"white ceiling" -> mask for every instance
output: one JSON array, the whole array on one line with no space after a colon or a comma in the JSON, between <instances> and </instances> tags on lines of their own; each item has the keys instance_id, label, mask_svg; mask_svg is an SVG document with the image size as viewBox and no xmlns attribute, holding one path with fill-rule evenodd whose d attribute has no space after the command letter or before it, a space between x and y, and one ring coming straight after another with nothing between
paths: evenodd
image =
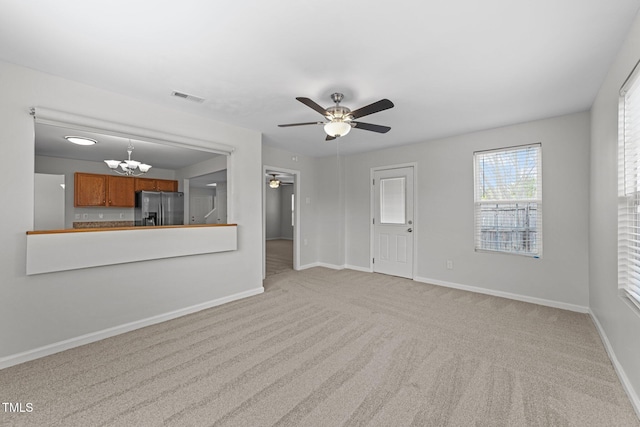
<instances>
[{"instance_id":1,"label":"white ceiling","mask_svg":"<svg viewBox=\"0 0 640 427\"><path fill-rule=\"evenodd\" d=\"M183 168L219 156L218 154L171 145L134 139L129 139L118 136L77 130L38 123L35 127L35 154L41 156L57 157L98 162L105 160L125 160L128 156L127 149L130 141L133 146L132 159L151 165L153 168L174 170ZM87 146L81 146L70 143L64 138L66 136L78 136L87 137L98 141L95 145Z\"/></svg>"},{"instance_id":2,"label":"white ceiling","mask_svg":"<svg viewBox=\"0 0 640 427\"><path fill-rule=\"evenodd\" d=\"M261 131L265 144L312 156L336 155L336 141L326 143L321 125L278 129L277 124L322 120L322 116L294 99L298 96L309 97L324 107L331 106L330 94L337 91L345 94L343 105L355 109L387 97L396 108L362 118L364 122L392 126L390 133L381 134L355 129L339 141L339 153L348 154L426 140L589 109L608 68L640 6L639 0L486 0L414 1L354 0L347 2L318 2L299 0L241 1L184 0L180 2L121 0L90 2L82 0L3 0L0 16L0 59L177 109ZM207 99L201 104L170 96L175 90Z\"/></svg>"}]
</instances>

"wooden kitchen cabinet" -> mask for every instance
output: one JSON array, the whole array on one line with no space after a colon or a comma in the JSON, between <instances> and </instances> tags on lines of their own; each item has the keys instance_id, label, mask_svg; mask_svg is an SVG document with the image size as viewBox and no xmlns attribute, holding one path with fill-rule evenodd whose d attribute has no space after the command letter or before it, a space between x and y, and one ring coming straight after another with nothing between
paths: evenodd
<instances>
[{"instance_id":1,"label":"wooden kitchen cabinet","mask_svg":"<svg viewBox=\"0 0 640 427\"><path fill-rule=\"evenodd\" d=\"M107 179L108 175L103 175L83 173L75 173L74 178L74 206L106 206Z\"/></svg>"},{"instance_id":2,"label":"wooden kitchen cabinet","mask_svg":"<svg viewBox=\"0 0 640 427\"><path fill-rule=\"evenodd\" d=\"M83 173L75 173L74 178L74 207L135 207L135 201L134 180L130 177Z\"/></svg>"},{"instance_id":3,"label":"wooden kitchen cabinet","mask_svg":"<svg viewBox=\"0 0 640 427\"><path fill-rule=\"evenodd\" d=\"M107 176L107 202L106 206L115 207L135 207L135 202L134 181L131 177L111 176Z\"/></svg>"},{"instance_id":4,"label":"wooden kitchen cabinet","mask_svg":"<svg viewBox=\"0 0 640 427\"><path fill-rule=\"evenodd\" d=\"M157 190L157 191L174 192L178 190L178 182L173 180L156 180Z\"/></svg>"},{"instance_id":5,"label":"wooden kitchen cabinet","mask_svg":"<svg viewBox=\"0 0 640 427\"><path fill-rule=\"evenodd\" d=\"M135 191L158 191L173 192L177 191L178 187L178 182L174 180L153 179L147 178L135 178Z\"/></svg>"}]
</instances>

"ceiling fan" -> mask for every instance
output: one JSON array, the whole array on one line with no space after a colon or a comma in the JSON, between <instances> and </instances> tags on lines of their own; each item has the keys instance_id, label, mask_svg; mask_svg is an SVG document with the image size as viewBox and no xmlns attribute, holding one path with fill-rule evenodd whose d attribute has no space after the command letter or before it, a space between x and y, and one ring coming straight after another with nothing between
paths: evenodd
<instances>
[{"instance_id":1,"label":"ceiling fan","mask_svg":"<svg viewBox=\"0 0 640 427\"><path fill-rule=\"evenodd\" d=\"M297 97L296 99L324 116L329 121L320 121L277 125L280 127L285 127L309 125L324 125L324 129L327 134L326 140L329 141L348 134L352 127L358 129L382 133L388 132L391 128L387 126L383 126L355 121L356 119L394 107L394 105L389 99L383 99L353 111L346 107L339 105L344 97L342 93L334 93L330 96L336 105L325 109L310 99L303 97Z\"/></svg>"},{"instance_id":2,"label":"ceiling fan","mask_svg":"<svg viewBox=\"0 0 640 427\"><path fill-rule=\"evenodd\" d=\"M271 176L271 179L268 180L269 187L272 188L279 188L280 186L289 185L293 185L293 182L283 182L282 180L278 179L277 174L272 173L271 173L264 174L268 177Z\"/></svg>"}]
</instances>

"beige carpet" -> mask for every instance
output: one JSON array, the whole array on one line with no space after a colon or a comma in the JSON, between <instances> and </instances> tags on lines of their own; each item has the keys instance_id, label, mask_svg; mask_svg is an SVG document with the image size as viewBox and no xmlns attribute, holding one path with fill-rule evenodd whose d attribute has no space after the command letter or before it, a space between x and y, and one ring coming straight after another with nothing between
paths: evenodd
<instances>
[{"instance_id":1,"label":"beige carpet","mask_svg":"<svg viewBox=\"0 0 640 427\"><path fill-rule=\"evenodd\" d=\"M587 315L423 284L383 275L316 268L302 272L282 272L265 280L266 293L0 371L0 401L32 403L34 412L18 414L0 413L0 424L14 426L155 426L364 426L640 426L608 358L595 328Z\"/></svg>"},{"instance_id":2,"label":"beige carpet","mask_svg":"<svg viewBox=\"0 0 640 427\"><path fill-rule=\"evenodd\" d=\"M270 240L266 241L266 275L267 277L289 271L293 270L293 240L276 239L278 240Z\"/></svg>"}]
</instances>

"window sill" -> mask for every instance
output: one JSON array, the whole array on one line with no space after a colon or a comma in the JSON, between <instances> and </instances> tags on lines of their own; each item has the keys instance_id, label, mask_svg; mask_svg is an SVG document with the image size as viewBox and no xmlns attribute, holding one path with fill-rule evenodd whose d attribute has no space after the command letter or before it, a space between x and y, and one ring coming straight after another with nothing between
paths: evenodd
<instances>
[{"instance_id":1,"label":"window sill","mask_svg":"<svg viewBox=\"0 0 640 427\"><path fill-rule=\"evenodd\" d=\"M478 253L499 254L508 255L520 256L530 258L538 259L542 259L542 255L540 254L531 254L525 253L511 252L494 250L482 249L477 249L476 247L475 252Z\"/></svg>"}]
</instances>

